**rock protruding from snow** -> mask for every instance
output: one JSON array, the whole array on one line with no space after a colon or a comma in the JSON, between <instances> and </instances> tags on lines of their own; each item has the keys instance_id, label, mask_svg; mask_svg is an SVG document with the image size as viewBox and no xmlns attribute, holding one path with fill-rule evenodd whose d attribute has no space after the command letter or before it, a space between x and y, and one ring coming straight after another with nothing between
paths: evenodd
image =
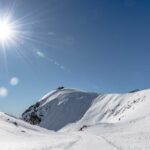
<instances>
[{"instance_id":1,"label":"rock protruding from snow","mask_svg":"<svg viewBox=\"0 0 150 150\"><path fill-rule=\"evenodd\" d=\"M93 101L98 95L99 94L95 93L86 92L74 89L58 89L51 92L46 95L38 102L27 109L22 115L23 119L26 121L31 123L32 124L38 125L45 128L52 130L58 130L62 128L70 123L73 123L79 121L90 107Z\"/></svg>"}]
</instances>

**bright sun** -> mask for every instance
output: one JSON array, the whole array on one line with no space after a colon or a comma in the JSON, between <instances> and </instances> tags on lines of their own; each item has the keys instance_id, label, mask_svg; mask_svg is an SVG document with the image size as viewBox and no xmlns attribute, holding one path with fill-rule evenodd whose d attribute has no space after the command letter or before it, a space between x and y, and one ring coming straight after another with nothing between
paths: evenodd
<instances>
[{"instance_id":1,"label":"bright sun","mask_svg":"<svg viewBox=\"0 0 150 150\"><path fill-rule=\"evenodd\" d=\"M0 17L0 41L3 45L4 44L10 41L10 40L14 40L12 38L16 37L15 36L15 29L13 25L14 24L12 24L7 20L9 19L1 19Z\"/></svg>"}]
</instances>

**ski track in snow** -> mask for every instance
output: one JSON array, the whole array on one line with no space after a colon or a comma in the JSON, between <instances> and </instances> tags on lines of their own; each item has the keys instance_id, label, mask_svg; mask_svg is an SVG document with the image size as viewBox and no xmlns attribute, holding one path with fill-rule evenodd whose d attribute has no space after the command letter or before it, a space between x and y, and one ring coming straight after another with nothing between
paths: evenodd
<instances>
[{"instance_id":1,"label":"ski track in snow","mask_svg":"<svg viewBox=\"0 0 150 150\"><path fill-rule=\"evenodd\" d=\"M105 140L107 143L116 148L116 150L125 150L123 149L112 142L105 137L103 136L100 137Z\"/></svg>"}]
</instances>

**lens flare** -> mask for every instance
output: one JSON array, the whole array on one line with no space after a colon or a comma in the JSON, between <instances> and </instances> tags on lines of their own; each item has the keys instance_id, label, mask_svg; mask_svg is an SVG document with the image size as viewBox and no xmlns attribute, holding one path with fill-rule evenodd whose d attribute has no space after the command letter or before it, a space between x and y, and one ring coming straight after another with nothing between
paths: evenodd
<instances>
[{"instance_id":1,"label":"lens flare","mask_svg":"<svg viewBox=\"0 0 150 150\"><path fill-rule=\"evenodd\" d=\"M16 35L15 34L16 30L15 32L15 26L7 19L9 18L0 18L0 43L4 45L10 41L14 40Z\"/></svg>"}]
</instances>

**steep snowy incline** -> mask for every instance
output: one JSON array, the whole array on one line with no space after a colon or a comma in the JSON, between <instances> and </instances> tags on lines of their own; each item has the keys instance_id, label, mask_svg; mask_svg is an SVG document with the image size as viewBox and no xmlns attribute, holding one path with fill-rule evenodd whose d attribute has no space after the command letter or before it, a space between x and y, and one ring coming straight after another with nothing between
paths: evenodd
<instances>
[{"instance_id":1,"label":"steep snowy incline","mask_svg":"<svg viewBox=\"0 0 150 150\"><path fill-rule=\"evenodd\" d=\"M32 124L36 124L42 127L53 130L59 130L63 128L68 128L78 130L83 126L87 126L100 123L111 123L126 122L141 118L150 115L150 108L149 110L150 103L150 90L136 91L131 93L121 94L99 94L86 92L74 89L62 89L60 90L55 90L49 93L45 96L38 102L25 111L22 116L24 120Z\"/></svg>"},{"instance_id":2,"label":"steep snowy incline","mask_svg":"<svg viewBox=\"0 0 150 150\"><path fill-rule=\"evenodd\" d=\"M85 114L83 118L80 121L80 123L89 124L105 123L109 123L126 122L141 118L148 116L149 116L150 112L150 108L149 110L150 104L150 90L142 90L144 91L133 92L135 93L119 94L111 94L101 95L99 96L94 100L92 105Z\"/></svg>"},{"instance_id":3,"label":"steep snowy incline","mask_svg":"<svg viewBox=\"0 0 150 150\"><path fill-rule=\"evenodd\" d=\"M78 130L82 127L87 126L96 125L100 123L117 123L128 122L147 117L150 115L150 108L149 110L150 104L150 90L142 90L144 91L133 92L135 93L119 94L103 94L99 95L96 99L93 100L92 104L89 109L88 109L84 115L77 123L69 124L60 131L73 130Z\"/></svg>"},{"instance_id":4,"label":"steep snowy incline","mask_svg":"<svg viewBox=\"0 0 150 150\"><path fill-rule=\"evenodd\" d=\"M70 123L72 123L76 122L81 119L90 106L93 101L98 95L97 93L93 93L81 91L76 89L63 89L59 90L55 90L49 93L45 96L38 102L34 105L30 107L24 112L22 116L24 120L31 123L31 124L35 124L48 129L54 130L58 130L62 128Z\"/></svg>"}]
</instances>

